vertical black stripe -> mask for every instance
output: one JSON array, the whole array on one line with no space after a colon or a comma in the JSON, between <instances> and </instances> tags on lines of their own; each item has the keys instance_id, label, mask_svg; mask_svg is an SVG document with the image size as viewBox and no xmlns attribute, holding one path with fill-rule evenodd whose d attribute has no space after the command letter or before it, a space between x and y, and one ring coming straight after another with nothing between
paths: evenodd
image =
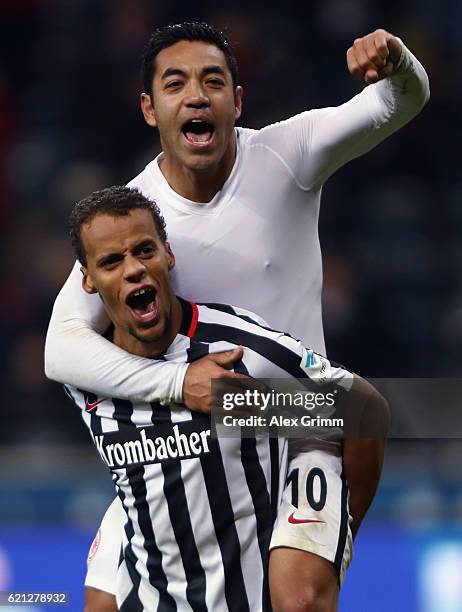
<instances>
[{"instance_id":1,"label":"vertical black stripe","mask_svg":"<svg viewBox=\"0 0 462 612\"><path fill-rule=\"evenodd\" d=\"M271 472L271 503L273 522L276 518L278 510L279 488L280 471L279 452L279 439L271 436L270 441Z\"/></svg>"},{"instance_id":2,"label":"vertical black stripe","mask_svg":"<svg viewBox=\"0 0 462 612\"><path fill-rule=\"evenodd\" d=\"M273 526L273 522L272 510L265 476L258 456L256 438L243 438L241 441L241 458L249 491L251 495L255 511L257 534L258 541L262 562L264 578L262 592L262 600L263 610L268 610L270 601L269 592L268 575L269 547Z\"/></svg>"},{"instance_id":3,"label":"vertical black stripe","mask_svg":"<svg viewBox=\"0 0 462 612\"><path fill-rule=\"evenodd\" d=\"M162 554L156 543L153 528L149 507L147 500L147 492L145 480L145 468L142 466L130 467L125 468L135 502L134 506L138 514L138 523L142 534L144 538L144 547L148 554L146 566L148 570L150 584L159 591L159 603L158 608L159 612L167 612L176 611L177 607L174 600L167 590L168 581L162 566Z\"/></svg>"},{"instance_id":4,"label":"vertical black stripe","mask_svg":"<svg viewBox=\"0 0 462 612\"><path fill-rule=\"evenodd\" d=\"M338 544L336 553L334 563L340 573L340 571L344 553L348 531L348 488L342 464L341 481L342 479L341 500L341 519Z\"/></svg>"},{"instance_id":5,"label":"vertical black stripe","mask_svg":"<svg viewBox=\"0 0 462 612\"><path fill-rule=\"evenodd\" d=\"M114 406L114 412L112 417L117 423L119 427L119 430L127 426L134 427L131 418L133 414L133 405L130 401L126 400L118 399L114 398L112 401Z\"/></svg>"},{"instance_id":6,"label":"vertical black stripe","mask_svg":"<svg viewBox=\"0 0 462 612\"><path fill-rule=\"evenodd\" d=\"M210 453L201 455L200 459L214 527L223 562L225 598L230 612L250 612L241 563L241 554L240 543L235 523L234 513L226 479L224 467L218 440L211 438L209 442ZM203 415L192 413L193 419L202 419Z\"/></svg>"},{"instance_id":7,"label":"vertical black stripe","mask_svg":"<svg viewBox=\"0 0 462 612\"><path fill-rule=\"evenodd\" d=\"M161 465L164 476L164 482L163 489L168 508L171 524L183 564L187 583L186 588L186 596L190 605L195 612L207 612L206 597L206 579L204 570L201 563L195 540L187 503L185 488L181 473L181 462L176 460L162 462ZM163 415L172 423L170 409L165 409L168 413ZM164 407L157 404L151 404L159 411ZM153 421L155 421L155 411L153 411Z\"/></svg>"},{"instance_id":8,"label":"vertical black stripe","mask_svg":"<svg viewBox=\"0 0 462 612\"><path fill-rule=\"evenodd\" d=\"M152 410L151 417L151 421L153 425L158 425L164 423L171 423L171 412L170 407L164 406L157 402L151 402L150 405Z\"/></svg>"},{"instance_id":9,"label":"vertical black stripe","mask_svg":"<svg viewBox=\"0 0 462 612\"><path fill-rule=\"evenodd\" d=\"M185 337L188 333L191 323L193 315L193 308L191 303L177 296L181 307L182 313L182 318L179 333Z\"/></svg>"},{"instance_id":10,"label":"vertical black stripe","mask_svg":"<svg viewBox=\"0 0 462 612\"><path fill-rule=\"evenodd\" d=\"M144 612L144 608L138 596L137 588L134 585L125 599L120 608L119 607L120 612Z\"/></svg>"},{"instance_id":11,"label":"vertical black stripe","mask_svg":"<svg viewBox=\"0 0 462 612\"><path fill-rule=\"evenodd\" d=\"M118 567L120 567L122 564L124 560L123 547L123 545L121 541L121 546L118 563Z\"/></svg>"},{"instance_id":12,"label":"vertical black stripe","mask_svg":"<svg viewBox=\"0 0 462 612\"><path fill-rule=\"evenodd\" d=\"M241 438L241 458L247 483L253 502L257 524L257 535L259 546L264 568L266 567L269 543L273 522L271 503L264 471L261 465L257 449L257 443L256 438ZM250 374L241 360L234 366L234 371L247 375ZM269 445L269 440L264 442Z\"/></svg>"},{"instance_id":13,"label":"vertical black stripe","mask_svg":"<svg viewBox=\"0 0 462 612\"><path fill-rule=\"evenodd\" d=\"M138 593L137 587L133 586L128 595L125 599L120 608L119 607L120 612L144 612L144 608L139 598Z\"/></svg>"},{"instance_id":14,"label":"vertical black stripe","mask_svg":"<svg viewBox=\"0 0 462 612\"><path fill-rule=\"evenodd\" d=\"M271 493L270 497L272 525L274 525L277 515L278 508L280 469L279 460L279 438L269 437L270 459L271 482L270 489ZM265 576L265 579L263 587L263 612L271 612L272 610L269 585L269 569L267 565Z\"/></svg>"},{"instance_id":15,"label":"vertical black stripe","mask_svg":"<svg viewBox=\"0 0 462 612\"><path fill-rule=\"evenodd\" d=\"M190 347L187 351L187 362L189 363L201 358L209 354L209 345L205 343L197 342L191 339L190 343Z\"/></svg>"},{"instance_id":16,"label":"vertical black stripe","mask_svg":"<svg viewBox=\"0 0 462 612\"><path fill-rule=\"evenodd\" d=\"M162 554L156 545L147 497L147 492L145 478L145 468L141 466L131 466L126 468L126 473L135 502L134 507L138 515L138 524L144 539L143 545L148 555L146 564L151 585L159 592L159 610L176 610L176 604L167 590L167 579L162 567ZM113 399L115 409L113 417L119 425L119 429L136 427L132 422L133 405L130 401ZM126 533L132 535L129 539L130 547L126 547L125 556L128 571L133 580L138 573L135 567L137 559L131 544L134 533L134 529L129 518L128 525L128 532L126 527Z\"/></svg>"},{"instance_id":17,"label":"vertical black stripe","mask_svg":"<svg viewBox=\"0 0 462 612\"><path fill-rule=\"evenodd\" d=\"M257 535L262 562L263 570L262 601L262 612L271 612L271 605L269 585L269 546L275 517L273 514L265 476L260 463L256 445L256 439L245 438L241 440L241 457L248 487L251 495L254 507L257 525ZM235 364L234 371L242 374L249 375L249 371L241 359ZM265 442L269 444L270 438Z\"/></svg>"},{"instance_id":18,"label":"vertical black stripe","mask_svg":"<svg viewBox=\"0 0 462 612\"><path fill-rule=\"evenodd\" d=\"M206 582L205 573L201 564L194 536L188 509L184 485L181 478L181 467L178 461L162 462L162 469L164 476L164 492L168 507L170 519L183 564L187 582L186 591L187 600L195 612L207 612L206 597Z\"/></svg>"},{"instance_id":19,"label":"vertical black stripe","mask_svg":"<svg viewBox=\"0 0 462 612\"><path fill-rule=\"evenodd\" d=\"M141 577L135 567L136 559L132 549L131 541L134 535L133 525L130 520L125 523L125 531L127 539L127 544L123 553L128 573L132 582L133 586L120 608L121 612L143 612L143 606L140 599L139 600L138 592L141 580ZM122 506L125 499L125 494L120 488L118 491Z\"/></svg>"},{"instance_id":20,"label":"vertical black stripe","mask_svg":"<svg viewBox=\"0 0 462 612\"><path fill-rule=\"evenodd\" d=\"M127 516L128 519L125 525L125 531L128 542L123 553L127 570L133 584L132 589L121 607L121 612L131 612L132 609L137 611L144 609L138 594L141 581L141 576L136 568L137 558L133 550L131 542L135 532L131 520ZM130 401L114 398L112 400L114 407L113 418L116 422L120 431L134 426L131 421L131 417L133 413L133 405ZM123 491L119 489L119 496L122 502L125 498ZM117 483L117 474L114 479Z\"/></svg>"}]
</instances>

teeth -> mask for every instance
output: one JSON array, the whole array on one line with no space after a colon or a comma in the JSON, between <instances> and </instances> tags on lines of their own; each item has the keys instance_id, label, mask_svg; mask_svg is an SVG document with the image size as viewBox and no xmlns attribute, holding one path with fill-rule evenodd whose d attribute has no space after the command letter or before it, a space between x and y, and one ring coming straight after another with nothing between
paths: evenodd
<instances>
[{"instance_id":1,"label":"teeth","mask_svg":"<svg viewBox=\"0 0 462 612\"><path fill-rule=\"evenodd\" d=\"M137 291L132 294L133 297L137 297L146 294L148 290L143 288Z\"/></svg>"}]
</instances>

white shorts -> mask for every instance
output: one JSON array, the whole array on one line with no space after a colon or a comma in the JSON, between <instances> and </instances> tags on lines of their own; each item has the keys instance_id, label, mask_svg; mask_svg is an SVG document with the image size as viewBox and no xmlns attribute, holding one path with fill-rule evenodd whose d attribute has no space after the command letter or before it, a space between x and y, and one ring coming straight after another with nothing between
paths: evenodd
<instances>
[{"instance_id":1,"label":"white shorts","mask_svg":"<svg viewBox=\"0 0 462 612\"><path fill-rule=\"evenodd\" d=\"M339 574L339 582L341 586L347 569L352 559L353 544L350 526L352 519L349 514L348 501L348 489L342 468L342 458L322 451L314 450L299 455L290 462L286 487L284 491L276 522L273 531L270 548L287 547L307 551L323 557L335 565Z\"/></svg>"},{"instance_id":2,"label":"white shorts","mask_svg":"<svg viewBox=\"0 0 462 612\"><path fill-rule=\"evenodd\" d=\"M100 526L90 548L87 560L87 573L85 581L85 586L95 588L115 595L117 590L117 575L121 554L123 538L123 531L126 520L126 516L120 500L117 496L107 510L103 518Z\"/></svg>"}]
</instances>

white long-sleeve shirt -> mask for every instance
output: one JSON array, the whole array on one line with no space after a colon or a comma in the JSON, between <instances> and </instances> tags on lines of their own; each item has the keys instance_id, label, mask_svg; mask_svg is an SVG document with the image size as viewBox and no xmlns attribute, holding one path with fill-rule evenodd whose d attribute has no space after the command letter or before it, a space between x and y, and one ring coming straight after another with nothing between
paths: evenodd
<instances>
[{"instance_id":1,"label":"white long-sleeve shirt","mask_svg":"<svg viewBox=\"0 0 462 612\"><path fill-rule=\"evenodd\" d=\"M237 156L232 171L222 188L208 204L200 204L187 200L171 189L159 167L162 153L128 184L157 202L166 220L169 240L177 260L172 279L176 292L184 298L202 301L231 303L255 311L275 328L288 331L318 352L325 353L321 312L322 264L318 233L318 218L322 186L328 177L346 162L367 152L418 114L430 96L428 78L421 64L403 44L403 52L397 69L392 76L368 87L349 101L337 107L310 110L259 130L237 128ZM45 367L48 378L91 391L100 396L112 396L143 401L181 401L183 380L188 365L154 361L129 354L104 339L100 334L107 327L108 319L99 296L86 294L81 287L81 274L77 263L55 301L46 341Z\"/></svg>"}]
</instances>

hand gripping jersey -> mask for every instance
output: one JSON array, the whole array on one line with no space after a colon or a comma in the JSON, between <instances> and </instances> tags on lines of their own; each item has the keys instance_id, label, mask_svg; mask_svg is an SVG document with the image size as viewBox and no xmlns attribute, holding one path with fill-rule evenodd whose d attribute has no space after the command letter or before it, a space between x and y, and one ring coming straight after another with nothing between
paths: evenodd
<instances>
[{"instance_id":1,"label":"hand gripping jersey","mask_svg":"<svg viewBox=\"0 0 462 612\"><path fill-rule=\"evenodd\" d=\"M282 439L259 437L255 438L223 437L215 439L210 436L210 416L194 413L179 405L167 410L159 404L98 397L69 386L69 393L80 408L102 460L110 469L126 514L122 564L117 577L117 600L121 611L221 610L258 612L269 608L266 573L272 529L285 480L287 467L287 443ZM306 353L301 343L286 335L260 326L250 312L215 304L197 306L181 300L183 315L181 330L162 358L169 362L190 362L208 353L244 346L244 355L237 369L254 377L279 378L309 378L303 359ZM351 375L343 369L331 367L328 363L330 380L349 383Z\"/></svg>"}]
</instances>

